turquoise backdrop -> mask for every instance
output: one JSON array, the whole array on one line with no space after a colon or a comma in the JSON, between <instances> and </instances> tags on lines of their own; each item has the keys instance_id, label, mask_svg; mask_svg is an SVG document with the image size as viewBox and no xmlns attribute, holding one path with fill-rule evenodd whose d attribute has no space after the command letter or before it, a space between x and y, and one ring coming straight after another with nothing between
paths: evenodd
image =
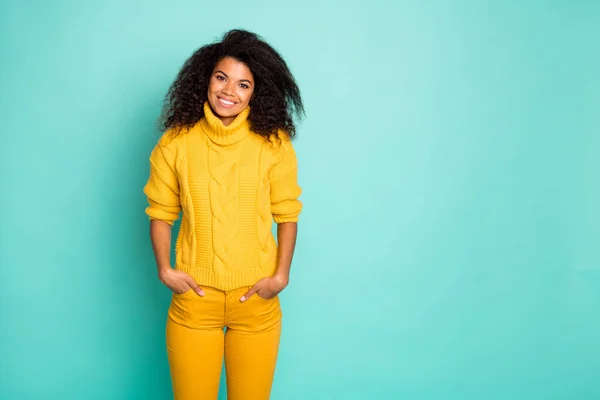
<instances>
[{"instance_id":1,"label":"turquoise backdrop","mask_svg":"<svg viewBox=\"0 0 600 400\"><path fill-rule=\"evenodd\" d=\"M157 279L148 234L143 188L148 174L148 156L160 134L155 125L165 93L183 62L195 49L237 26L258 32L285 56L303 91L307 112L297 143L304 206L290 286L282 294L285 323L272 399L561 400L598 400L600 392L600 2L580 0L330 1L140 1L1 0L0 4L1 221L0 228L0 398L8 400L170 399L171 391L164 341L164 322L170 294Z\"/></svg>"}]
</instances>

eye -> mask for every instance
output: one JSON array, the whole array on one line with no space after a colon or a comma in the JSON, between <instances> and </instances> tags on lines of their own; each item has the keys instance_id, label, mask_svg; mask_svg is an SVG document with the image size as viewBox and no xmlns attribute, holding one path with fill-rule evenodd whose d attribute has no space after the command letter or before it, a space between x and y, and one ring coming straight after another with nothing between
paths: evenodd
<instances>
[{"instance_id":1,"label":"eye","mask_svg":"<svg viewBox=\"0 0 600 400\"><path fill-rule=\"evenodd\" d=\"M250 87L246 84L240 84L240 88L241 86L243 89L247 89Z\"/></svg>"},{"instance_id":2,"label":"eye","mask_svg":"<svg viewBox=\"0 0 600 400\"><path fill-rule=\"evenodd\" d=\"M226 80L225 79L222 75L216 75L216 79L222 81Z\"/></svg>"}]
</instances>

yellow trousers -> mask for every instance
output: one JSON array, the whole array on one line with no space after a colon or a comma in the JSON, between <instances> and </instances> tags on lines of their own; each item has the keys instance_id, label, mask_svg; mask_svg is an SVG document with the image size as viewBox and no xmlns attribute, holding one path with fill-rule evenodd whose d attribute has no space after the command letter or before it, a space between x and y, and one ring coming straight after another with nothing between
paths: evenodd
<instances>
[{"instance_id":1,"label":"yellow trousers","mask_svg":"<svg viewBox=\"0 0 600 400\"><path fill-rule=\"evenodd\" d=\"M261 298L256 294L244 302L240 302L240 298L250 287L245 287L226 292L204 286L205 296L201 297L191 290L183 294L174 294L169 309L166 330L167 349L174 396L175 400L217 400L223 359L225 360L228 400L269 400L275 370L281 331L281 310L278 296L268 300Z\"/></svg>"}]
</instances>

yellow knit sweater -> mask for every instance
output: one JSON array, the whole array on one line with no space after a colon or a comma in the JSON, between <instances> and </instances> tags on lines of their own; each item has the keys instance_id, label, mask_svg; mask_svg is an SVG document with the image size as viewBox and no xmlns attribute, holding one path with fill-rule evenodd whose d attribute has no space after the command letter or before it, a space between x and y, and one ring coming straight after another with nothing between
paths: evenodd
<instances>
[{"instance_id":1,"label":"yellow knit sweater","mask_svg":"<svg viewBox=\"0 0 600 400\"><path fill-rule=\"evenodd\" d=\"M229 290L252 285L264 277L272 275L276 269L277 251L275 240L271 232L272 223L296 222L303 206L298 198L302 192L297 182L297 159L292 145L288 137L280 134L281 141L271 140L250 131L248 119L249 109L244 110L229 126L224 126L206 103L204 107L205 116L194 127L174 137L169 130L162 136L150 155L150 176L144 189L149 205L145 210L150 219L160 219L172 225L183 210L183 217L176 243L175 268L189 273L199 285L211 286L221 290Z\"/></svg>"}]
</instances>

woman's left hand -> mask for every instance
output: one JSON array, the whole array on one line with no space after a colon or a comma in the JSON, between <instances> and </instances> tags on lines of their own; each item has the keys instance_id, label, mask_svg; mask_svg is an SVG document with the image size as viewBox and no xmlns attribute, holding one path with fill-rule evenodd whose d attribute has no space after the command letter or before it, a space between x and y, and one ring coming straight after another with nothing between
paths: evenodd
<instances>
[{"instance_id":1,"label":"woman's left hand","mask_svg":"<svg viewBox=\"0 0 600 400\"><path fill-rule=\"evenodd\" d=\"M260 280L255 284L239 299L243 302L247 300L252 296L256 294L260 297L264 299L270 299L278 295L287 285L288 281L284 277L278 276L274 276L270 277L267 277Z\"/></svg>"}]
</instances>

